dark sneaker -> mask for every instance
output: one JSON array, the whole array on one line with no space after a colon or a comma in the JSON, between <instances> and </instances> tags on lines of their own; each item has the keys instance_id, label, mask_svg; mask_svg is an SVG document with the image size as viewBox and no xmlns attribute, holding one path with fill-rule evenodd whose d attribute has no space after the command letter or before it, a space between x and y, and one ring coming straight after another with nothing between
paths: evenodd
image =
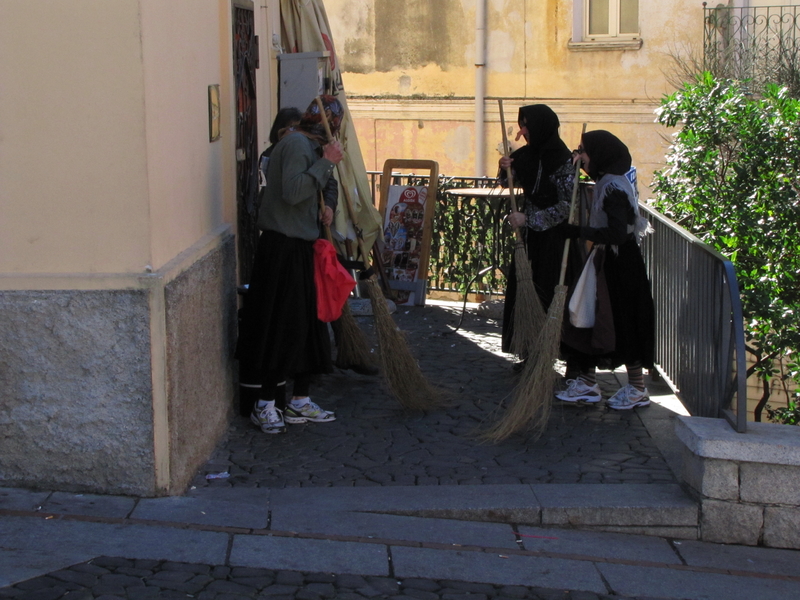
<instances>
[{"instance_id":1,"label":"dark sneaker","mask_svg":"<svg viewBox=\"0 0 800 600\"><path fill-rule=\"evenodd\" d=\"M300 424L308 422L330 422L336 419L333 412L324 410L315 403L310 401L298 409L290 404L287 406L285 414L285 421L290 424Z\"/></svg>"},{"instance_id":2,"label":"dark sneaker","mask_svg":"<svg viewBox=\"0 0 800 600\"><path fill-rule=\"evenodd\" d=\"M287 430L284 420L283 414L281 410L273 407L265 407L260 409L256 406L253 410L250 416L251 422L260 428L262 432L269 434L285 433Z\"/></svg>"}]
</instances>

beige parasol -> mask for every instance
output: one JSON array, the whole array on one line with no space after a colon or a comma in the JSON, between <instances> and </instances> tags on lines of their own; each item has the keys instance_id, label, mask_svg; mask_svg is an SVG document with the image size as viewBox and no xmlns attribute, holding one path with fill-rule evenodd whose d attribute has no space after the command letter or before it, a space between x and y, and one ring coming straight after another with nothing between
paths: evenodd
<instances>
[{"instance_id":1,"label":"beige parasol","mask_svg":"<svg viewBox=\"0 0 800 600\"><path fill-rule=\"evenodd\" d=\"M305 52L330 51L332 89L328 91L339 100L344 110L339 137L344 153L344 159L338 164L338 177L340 188L345 188L352 201L365 246L370 249L381 232L381 217L374 205L371 189L352 118L348 108L340 70L327 17L322 0L280 0L283 43L288 52ZM333 228L338 238L356 240L355 231L342 202L336 212ZM340 193L340 199L344 197L344 193ZM368 263L368 256L363 260Z\"/></svg>"}]
</instances>

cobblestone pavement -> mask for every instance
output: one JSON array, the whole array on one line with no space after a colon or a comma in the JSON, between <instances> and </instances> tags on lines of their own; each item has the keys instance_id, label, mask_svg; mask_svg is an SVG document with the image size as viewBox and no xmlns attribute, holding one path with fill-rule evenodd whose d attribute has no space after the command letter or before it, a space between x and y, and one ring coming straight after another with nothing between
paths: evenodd
<instances>
[{"instance_id":1,"label":"cobblestone pavement","mask_svg":"<svg viewBox=\"0 0 800 600\"><path fill-rule=\"evenodd\" d=\"M460 304L401 307L394 316L427 378L447 393L451 406L425 414L406 413L386 391L378 377L359 376L348 370L320 377L312 389L312 398L325 408L336 410L336 422L290 426L287 435L263 435L245 418L235 417L226 439L191 484L195 486L248 486L252 487L432 485L559 483L669 483L675 480L636 411L609 411L603 406L554 405L547 432L536 442L523 433L497 444L483 443L477 436L501 414L503 403L508 402L516 380L510 356L500 351L500 323L468 309L462 328L456 333L461 308ZM620 386L613 373L601 373L599 383L608 397ZM372 336L372 318L358 317L363 330ZM206 474L229 472L228 479L206 480Z\"/></svg>"},{"instance_id":2,"label":"cobblestone pavement","mask_svg":"<svg viewBox=\"0 0 800 600\"><path fill-rule=\"evenodd\" d=\"M394 578L336 574L313 573L180 563L176 562L100 557L93 560L20 583L0 590L0 599L27 600L89 600L95 598L106 600L117 598L133 600L185 600L190 597L200 600L242 600L254 598L274 600L319 600L333 598L338 600L383 599L454 600L492 600L515 599L542 600L599 600L604 599L625 600L622 596L599 595L595 593L541 589L522 586L505 586L455 581L420 579L399 580Z\"/></svg>"}]
</instances>

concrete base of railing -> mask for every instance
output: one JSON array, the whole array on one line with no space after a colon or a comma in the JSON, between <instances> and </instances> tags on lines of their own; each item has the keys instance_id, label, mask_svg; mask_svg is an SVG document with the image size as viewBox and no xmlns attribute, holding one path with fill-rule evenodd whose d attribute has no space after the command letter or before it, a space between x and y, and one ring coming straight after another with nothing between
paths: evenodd
<instances>
[{"instance_id":1,"label":"concrete base of railing","mask_svg":"<svg viewBox=\"0 0 800 600\"><path fill-rule=\"evenodd\" d=\"M683 444L683 463L681 475L683 482L700 503L700 536L703 541L800 549L800 427L767 423L749 423L746 434L735 433L724 419L692 417L677 417L676 434Z\"/></svg>"}]
</instances>

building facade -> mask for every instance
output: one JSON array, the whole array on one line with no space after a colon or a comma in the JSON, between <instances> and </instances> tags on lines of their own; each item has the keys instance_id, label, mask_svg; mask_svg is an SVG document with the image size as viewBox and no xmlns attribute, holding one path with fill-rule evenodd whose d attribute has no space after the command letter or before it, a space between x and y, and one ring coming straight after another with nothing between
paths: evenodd
<instances>
[{"instance_id":1,"label":"building facade","mask_svg":"<svg viewBox=\"0 0 800 600\"><path fill-rule=\"evenodd\" d=\"M387 0L326 0L326 6L343 66L343 77L368 167L379 170L387 158L421 158L438 160L441 172L450 175L496 175L502 137L497 99L503 97L507 124L516 132L517 107L533 103L548 103L560 116L562 137L568 145L577 146L583 122L590 129L609 129L629 145L639 172L640 191L644 197L653 171L662 164L669 132L654 123L654 111L663 95L675 88L669 83L677 65L674 56L698 58L702 54L703 4L694 0L647 2L639 0L409 0L400 3Z\"/></svg>"},{"instance_id":2,"label":"building facade","mask_svg":"<svg viewBox=\"0 0 800 600\"><path fill-rule=\"evenodd\" d=\"M145 495L180 493L226 430L234 402L233 346L236 333L237 213L243 192L240 164L255 161L265 143L274 108L275 52L268 43L257 46L254 35L269 41L280 29L278 8L241 0L44 0L38 3L0 0L0 245L0 483L62 490ZM243 99L237 43L246 38L245 66L257 75ZM240 125L245 110L251 111L249 141L243 143Z\"/></svg>"}]
</instances>

